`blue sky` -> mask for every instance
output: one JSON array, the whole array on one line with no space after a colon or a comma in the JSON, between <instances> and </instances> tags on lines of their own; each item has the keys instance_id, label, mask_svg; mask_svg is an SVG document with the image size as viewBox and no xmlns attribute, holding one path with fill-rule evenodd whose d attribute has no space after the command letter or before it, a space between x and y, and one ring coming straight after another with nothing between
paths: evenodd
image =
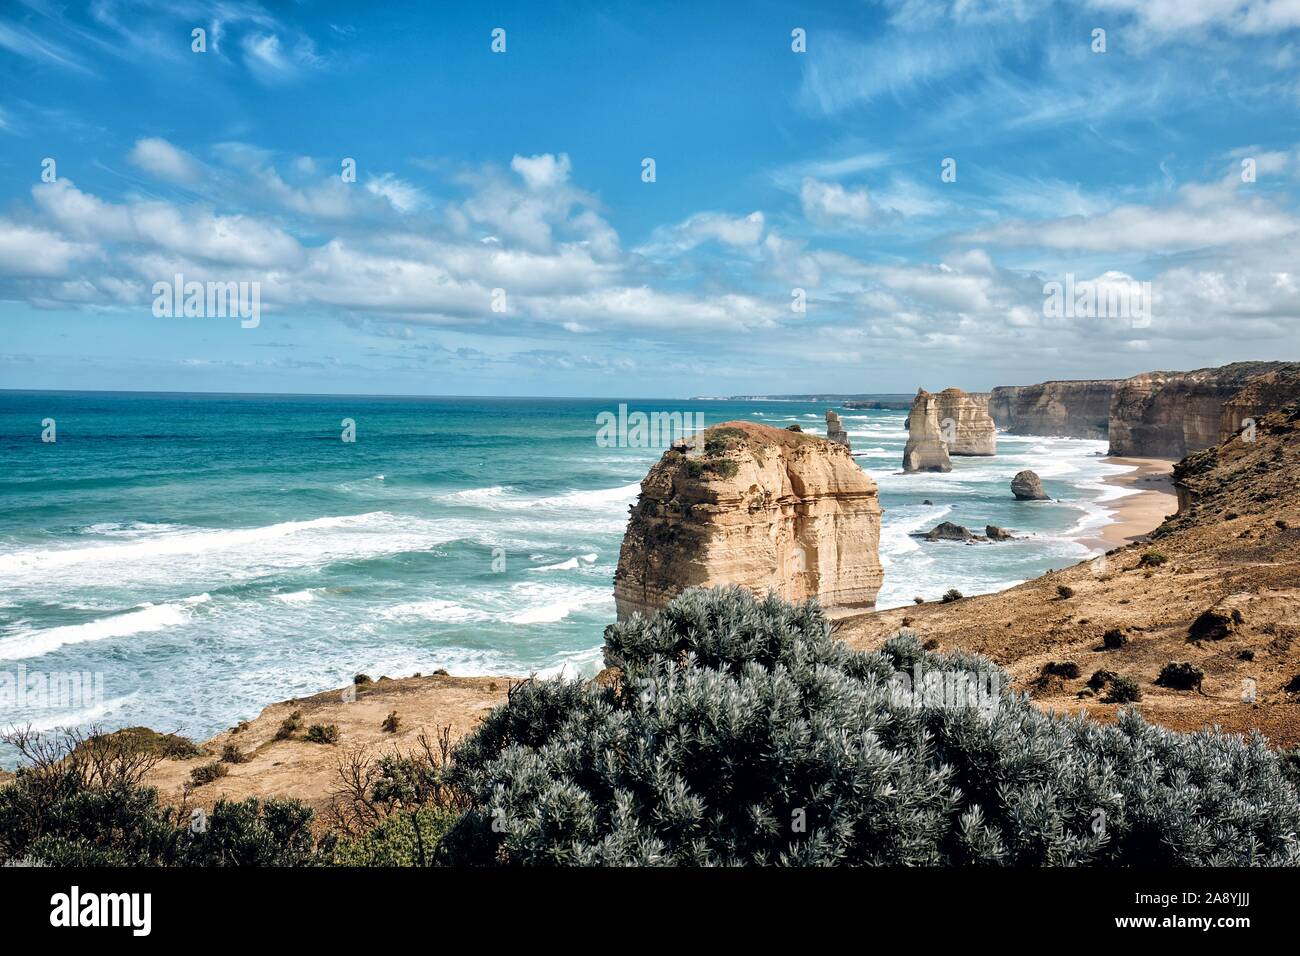
<instances>
[{"instance_id":1,"label":"blue sky","mask_svg":"<svg viewBox=\"0 0 1300 956\"><path fill-rule=\"evenodd\" d=\"M1253 358L1300 358L1300 4L1293 0L1083 0L1075 3L914 0L798 4L529 4L146 2L54 3L26 0L0 6L0 387L669 397L810 391L881 392L1121 375ZM155 317L152 287L178 273L195 282L259 282L262 320L255 329L223 317ZM1151 321L1045 316L1043 285L1070 276L1100 284L1151 282ZM342 159L356 159L356 183L341 180ZM193 28L206 30L207 52L191 50ZM506 52L491 51L493 29L505 29ZM791 50L793 29L806 31L806 53ZM956 160L956 182L940 179L943 160ZM644 158L655 159L656 182L642 181ZM793 289L803 289L807 311L792 311ZM1106 52L1094 52L1093 30L1105 29ZM55 159L55 181L42 181L44 159Z\"/></svg>"}]
</instances>

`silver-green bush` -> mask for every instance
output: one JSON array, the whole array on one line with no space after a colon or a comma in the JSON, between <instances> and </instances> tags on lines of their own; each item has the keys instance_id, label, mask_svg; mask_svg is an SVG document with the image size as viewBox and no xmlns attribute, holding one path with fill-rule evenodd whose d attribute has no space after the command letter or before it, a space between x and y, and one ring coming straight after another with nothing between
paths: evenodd
<instances>
[{"instance_id":1,"label":"silver-green bush","mask_svg":"<svg viewBox=\"0 0 1300 956\"><path fill-rule=\"evenodd\" d=\"M792 606L771 597L760 602L738 589L687 592L652 620L636 619L606 629L606 659L623 671L613 686L538 679L519 686L455 752L450 778L473 803L442 843L450 861L465 864L566 865L1276 865L1300 863L1300 807L1296 792L1262 738L1168 732L1127 711L1113 726L1042 712L1011 690L1005 671L977 655L927 653L909 633L894 637L878 653L853 652L837 639L816 605ZM943 690L994 687L993 696Z\"/></svg>"}]
</instances>

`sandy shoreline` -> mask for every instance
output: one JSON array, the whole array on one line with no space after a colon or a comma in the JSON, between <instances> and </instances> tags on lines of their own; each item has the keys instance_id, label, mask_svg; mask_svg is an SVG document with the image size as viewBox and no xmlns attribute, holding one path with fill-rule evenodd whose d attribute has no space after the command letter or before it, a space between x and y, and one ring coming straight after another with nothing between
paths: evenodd
<instances>
[{"instance_id":1,"label":"sandy shoreline","mask_svg":"<svg viewBox=\"0 0 1300 956\"><path fill-rule=\"evenodd\" d=\"M1104 479L1106 483L1120 487L1142 489L1138 492L1104 503L1112 512L1112 521L1102 528L1098 536L1082 541L1087 546L1107 550L1143 539L1177 509L1177 498L1173 488L1171 473L1174 459L1108 457L1103 460L1109 464L1129 466L1136 470Z\"/></svg>"}]
</instances>

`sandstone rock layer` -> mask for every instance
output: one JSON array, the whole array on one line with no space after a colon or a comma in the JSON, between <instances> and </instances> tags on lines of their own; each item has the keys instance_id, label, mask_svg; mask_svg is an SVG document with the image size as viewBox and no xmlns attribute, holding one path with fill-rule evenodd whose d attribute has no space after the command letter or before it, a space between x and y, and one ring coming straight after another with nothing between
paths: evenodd
<instances>
[{"instance_id":1,"label":"sandstone rock layer","mask_svg":"<svg viewBox=\"0 0 1300 956\"><path fill-rule=\"evenodd\" d=\"M852 450L848 434L844 429L837 413L832 410L826 410L827 440L841 445Z\"/></svg>"},{"instance_id":2,"label":"sandstone rock layer","mask_svg":"<svg viewBox=\"0 0 1300 956\"><path fill-rule=\"evenodd\" d=\"M1116 389L1122 380L1082 380L1078 381L1052 381L1026 386L1000 386L993 389L988 400L988 411L996 426L1015 434L1041 435L1093 439L1107 438L1111 403Z\"/></svg>"},{"instance_id":3,"label":"sandstone rock layer","mask_svg":"<svg viewBox=\"0 0 1300 956\"><path fill-rule=\"evenodd\" d=\"M1277 362L1242 362L1221 367L1182 372L1152 372L1134 376L1124 381L1117 390L1111 406L1109 434L1111 455L1178 458L1214 445L1220 441L1225 408L1259 376L1300 368ZM1239 407L1251 404L1257 416L1268 410L1264 401L1278 401L1279 395L1268 395L1267 387L1260 385ZM1285 389L1284 379L1274 379L1274 387Z\"/></svg>"},{"instance_id":4,"label":"sandstone rock layer","mask_svg":"<svg viewBox=\"0 0 1300 956\"><path fill-rule=\"evenodd\" d=\"M936 412L949 455L962 456L991 456L996 454L996 427L987 410L987 397L971 395L957 388L947 388L935 396Z\"/></svg>"},{"instance_id":5,"label":"sandstone rock layer","mask_svg":"<svg viewBox=\"0 0 1300 956\"><path fill-rule=\"evenodd\" d=\"M762 597L770 591L791 602L816 598L833 618L872 609L883 578L878 553L881 510L875 483L859 468L846 447L812 435L738 421L712 427L687 444L668 450L641 483L641 495L631 511L614 580L618 619L653 614L683 590L696 586L739 585Z\"/></svg>"},{"instance_id":6,"label":"sandstone rock layer","mask_svg":"<svg viewBox=\"0 0 1300 956\"><path fill-rule=\"evenodd\" d=\"M903 470L908 473L923 472L947 472L952 470L948 449L941 435L936 397L919 388L907 420L909 435L903 454Z\"/></svg>"}]
</instances>

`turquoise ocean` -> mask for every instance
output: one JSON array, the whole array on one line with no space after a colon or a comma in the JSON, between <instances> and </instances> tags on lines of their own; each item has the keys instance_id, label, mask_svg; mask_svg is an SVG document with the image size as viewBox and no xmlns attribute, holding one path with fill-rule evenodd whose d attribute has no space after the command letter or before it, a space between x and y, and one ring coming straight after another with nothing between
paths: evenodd
<instances>
[{"instance_id":1,"label":"turquoise ocean","mask_svg":"<svg viewBox=\"0 0 1300 956\"><path fill-rule=\"evenodd\" d=\"M347 684L354 674L401 676L443 668L456 675L591 674L598 668L603 628L613 620L612 579L629 506L662 448L600 447L597 415L617 411L619 400L284 396L0 391L0 680L75 672L102 675L102 695L72 708L0 694L0 726L148 726L203 739L277 701ZM858 462L878 482L884 513L880 548L886 575L879 606L898 606L956 588L968 595L998 590L1094 554L1083 543L1107 520L1106 502L1125 493L1102 480L1126 469L1102 462L1106 442L1000 435L996 458L957 458L950 474L901 475L904 412L840 410ZM824 406L790 401L627 401L630 411L702 413L706 426L740 418L824 434ZM986 546L920 542L908 535L945 519L979 530L991 522L1028 537ZM1021 503L1009 494L1009 478L1024 467L1037 471L1055 502ZM54 419L55 442L41 441L44 420ZM355 422L355 442L343 442L344 418Z\"/></svg>"}]
</instances>

